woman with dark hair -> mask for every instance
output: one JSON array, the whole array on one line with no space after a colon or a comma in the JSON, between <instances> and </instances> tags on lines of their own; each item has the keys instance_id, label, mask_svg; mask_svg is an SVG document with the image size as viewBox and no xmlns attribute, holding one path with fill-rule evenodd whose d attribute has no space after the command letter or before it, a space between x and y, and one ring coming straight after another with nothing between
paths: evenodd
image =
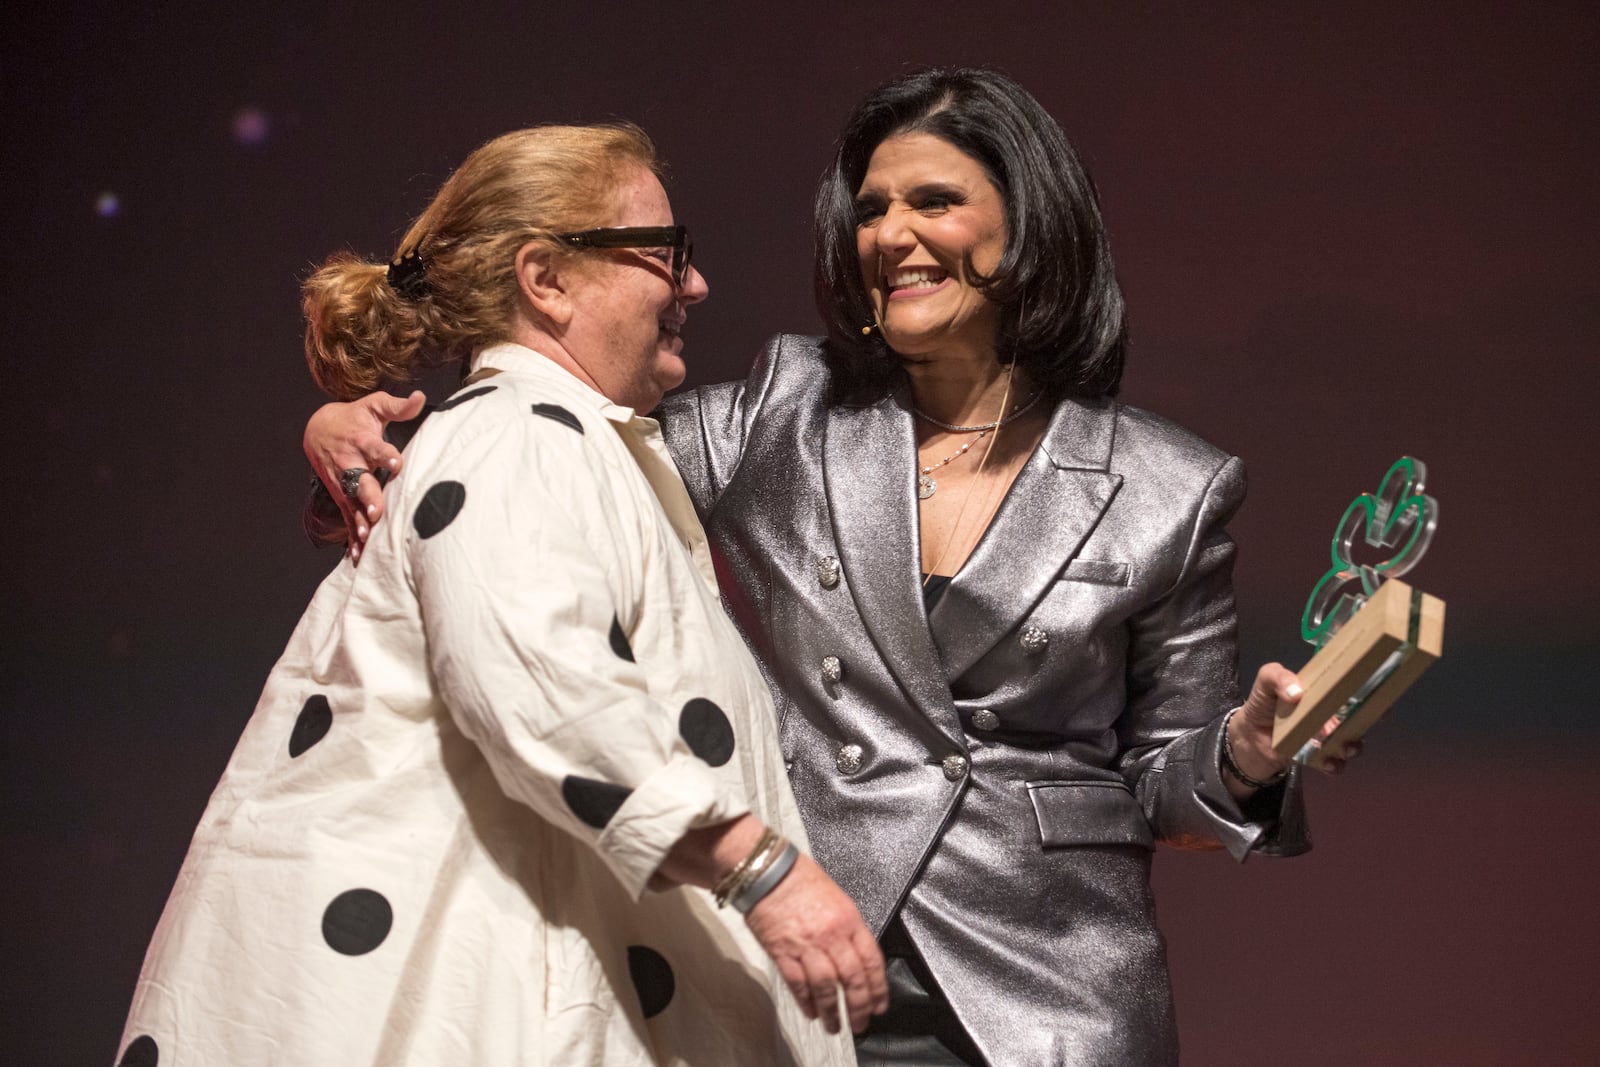
<instances>
[{"instance_id":1,"label":"woman with dark hair","mask_svg":"<svg viewBox=\"0 0 1600 1067\"><path fill-rule=\"evenodd\" d=\"M888 392L900 370L897 360L886 358L882 333L861 333L860 326L879 319L871 293L863 286L857 224L868 220L858 194L875 149L891 135L923 134L951 145L979 165L998 192L1007 238L991 273L971 271L971 280L994 305L1014 312L1002 318L997 343L1002 361L1019 356L1028 375L1057 399L1070 393L1088 397L1115 395L1122 372L1126 334L1122 301L1091 180L1057 124L1029 93L1008 78L986 70L923 71L884 86L857 109L821 182L816 201L816 300L833 342L828 351L843 400L874 400Z\"/></svg>"},{"instance_id":2,"label":"woman with dark hair","mask_svg":"<svg viewBox=\"0 0 1600 1067\"><path fill-rule=\"evenodd\" d=\"M1115 402L1126 347L1123 308L1092 183L1056 123L1022 87L994 71L934 70L903 76L870 95L853 114L816 199L817 297L829 338L776 338L743 383L704 387L669 398L657 414L717 554L725 601L762 663L777 700L783 756L818 861L855 899L887 954L892 1005L857 1048L864 1064L1161 1063L1178 1057L1169 983L1148 880L1154 843L1290 856L1307 848L1297 771L1270 749L1274 703L1300 696L1294 675L1275 664L1261 668L1247 702L1238 708L1232 542L1223 528L1245 493L1241 463L1160 417ZM326 481L339 467L397 462L369 431L399 400L320 412L307 433L307 452ZM382 507L371 481L361 488L358 534Z\"/></svg>"}]
</instances>

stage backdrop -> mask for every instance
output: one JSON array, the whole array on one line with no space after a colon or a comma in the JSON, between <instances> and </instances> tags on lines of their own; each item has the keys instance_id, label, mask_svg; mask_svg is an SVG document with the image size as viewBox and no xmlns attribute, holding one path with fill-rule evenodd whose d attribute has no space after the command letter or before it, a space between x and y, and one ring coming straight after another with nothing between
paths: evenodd
<instances>
[{"instance_id":1,"label":"stage backdrop","mask_svg":"<svg viewBox=\"0 0 1600 1067\"><path fill-rule=\"evenodd\" d=\"M296 617L337 556L308 548L297 529L306 476L298 436L317 399L300 358L297 282L320 257L345 247L382 258L454 163L492 134L535 122L628 118L647 126L672 164L670 192L712 289L685 332L693 383L739 376L767 334L811 330L809 196L845 114L865 90L915 64L992 64L1018 77L1060 119L1096 174L1131 315L1133 348L1124 397L1191 426L1248 462L1252 496L1236 525L1247 673L1264 657L1304 662L1294 629L1340 510L1403 452L1426 459L1444 518L1415 582L1449 601L1447 650L1344 779L1311 784L1316 851L1286 863L1162 852L1156 870L1187 1063L1591 1062L1599 1050L1595 825L1595 486L1589 458L1600 341L1596 254L1597 21L1588 5L1251 5L709 4L276 4L212 11L65 1L2 14L6 196L0 286L6 311L3 705L0 1059L31 1064L111 1062L142 953L204 802Z\"/></svg>"}]
</instances>

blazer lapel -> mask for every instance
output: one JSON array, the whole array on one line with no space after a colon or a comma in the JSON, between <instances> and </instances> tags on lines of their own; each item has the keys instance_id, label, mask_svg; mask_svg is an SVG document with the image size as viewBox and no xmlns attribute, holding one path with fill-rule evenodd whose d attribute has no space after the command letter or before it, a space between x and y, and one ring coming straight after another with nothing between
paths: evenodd
<instances>
[{"instance_id":1,"label":"blazer lapel","mask_svg":"<svg viewBox=\"0 0 1600 1067\"><path fill-rule=\"evenodd\" d=\"M1121 476L1108 472L1116 419L1115 402L1066 400L1057 407L1040 446L1021 471L971 557L949 584L931 618L948 679L955 681L1026 618L1093 530L1121 485Z\"/></svg>"},{"instance_id":2,"label":"blazer lapel","mask_svg":"<svg viewBox=\"0 0 1600 1067\"><path fill-rule=\"evenodd\" d=\"M913 423L899 393L868 408L835 408L825 421L824 479L830 517L846 581L878 654L917 707L946 735L958 743L963 734L942 666L927 623L920 585L920 542L914 474L917 462Z\"/></svg>"}]
</instances>

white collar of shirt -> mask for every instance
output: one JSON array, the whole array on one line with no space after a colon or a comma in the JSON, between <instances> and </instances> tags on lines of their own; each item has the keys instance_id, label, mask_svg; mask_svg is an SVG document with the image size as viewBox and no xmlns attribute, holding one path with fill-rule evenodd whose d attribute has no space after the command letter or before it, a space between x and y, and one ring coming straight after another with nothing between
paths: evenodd
<instances>
[{"instance_id":1,"label":"white collar of shirt","mask_svg":"<svg viewBox=\"0 0 1600 1067\"><path fill-rule=\"evenodd\" d=\"M535 350L509 341L485 347L475 354L470 364L473 373L489 367L502 373L550 382L575 401L579 397L613 424L621 440L644 475L667 518L706 584L715 595L718 588L705 534L678 471L663 440L658 421L637 414L634 409L614 403L565 368Z\"/></svg>"},{"instance_id":2,"label":"white collar of shirt","mask_svg":"<svg viewBox=\"0 0 1600 1067\"><path fill-rule=\"evenodd\" d=\"M575 389L591 402L591 407L612 422L625 426L636 419L651 422L631 408L614 403L554 360L537 351L513 342L501 342L484 348L475 353L470 364L471 372L477 372L487 367L505 373L521 374L561 382L568 390Z\"/></svg>"}]
</instances>

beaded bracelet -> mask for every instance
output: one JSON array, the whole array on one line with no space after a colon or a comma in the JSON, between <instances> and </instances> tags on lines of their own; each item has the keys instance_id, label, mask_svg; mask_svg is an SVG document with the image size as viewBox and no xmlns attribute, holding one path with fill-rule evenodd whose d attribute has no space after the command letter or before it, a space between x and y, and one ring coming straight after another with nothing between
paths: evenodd
<instances>
[{"instance_id":1,"label":"beaded bracelet","mask_svg":"<svg viewBox=\"0 0 1600 1067\"><path fill-rule=\"evenodd\" d=\"M1236 708L1228 713L1222 724L1221 759L1223 767L1239 781L1246 786L1255 789L1267 788L1281 783L1288 776L1288 768L1281 770L1266 780L1253 778L1241 770L1235 759L1231 742L1228 732L1228 726L1231 719L1240 709Z\"/></svg>"}]
</instances>

